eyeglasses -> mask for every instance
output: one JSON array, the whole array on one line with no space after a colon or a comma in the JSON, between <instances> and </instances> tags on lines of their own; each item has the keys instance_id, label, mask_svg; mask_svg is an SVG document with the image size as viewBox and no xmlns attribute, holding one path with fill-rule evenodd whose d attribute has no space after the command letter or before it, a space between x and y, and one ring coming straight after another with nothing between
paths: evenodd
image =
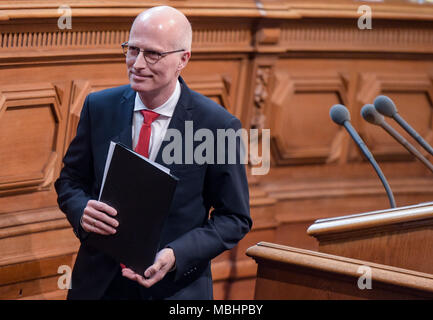
<instances>
[{"instance_id":1,"label":"eyeglasses","mask_svg":"<svg viewBox=\"0 0 433 320\"><path fill-rule=\"evenodd\" d=\"M169 54L174 53L185 51L185 49L181 49L172 51L164 52L159 52L148 50L141 49L137 47L128 45L128 41L121 44L123 51L123 52L127 58L137 58L140 52L143 52L143 56L147 63L151 64L155 64L156 63L162 58Z\"/></svg>"}]
</instances>

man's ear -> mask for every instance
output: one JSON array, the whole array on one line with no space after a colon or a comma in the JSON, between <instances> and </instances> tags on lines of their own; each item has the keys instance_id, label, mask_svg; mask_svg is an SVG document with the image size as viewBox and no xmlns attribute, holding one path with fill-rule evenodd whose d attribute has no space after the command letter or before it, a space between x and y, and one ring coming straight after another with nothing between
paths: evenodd
<instances>
[{"instance_id":1,"label":"man's ear","mask_svg":"<svg viewBox=\"0 0 433 320\"><path fill-rule=\"evenodd\" d=\"M183 53L180 61L178 65L178 71L180 71L184 68L185 68L191 56L191 52L189 51Z\"/></svg>"}]
</instances>

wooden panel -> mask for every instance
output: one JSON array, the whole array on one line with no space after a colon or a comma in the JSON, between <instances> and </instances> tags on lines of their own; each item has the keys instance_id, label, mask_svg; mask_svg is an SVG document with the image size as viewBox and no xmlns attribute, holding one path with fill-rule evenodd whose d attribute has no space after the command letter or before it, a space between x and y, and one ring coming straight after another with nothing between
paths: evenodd
<instances>
[{"instance_id":1,"label":"wooden panel","mask_svg":"<svg viewBox=\"0 0 433 320\"><path fill-rule=\"evenodd\" d=\"M57 148L63 134L63 125L61 109L61 102L56 92L56 88L49 84L35 84L31 86L6 86L1 89L0 96L1 103L0 108L0 147L3 151L0 156L0 160L2 164L0 171L0 192L12 193L31 189L35 190L46 188L53 182L56 168L59 163Z\"/></svg>"},{"instance_id":2,"label":"wooden panel","mask_svg":"<svg viewBox=\"0 0 433 320\"><path fill-rule=\"evenodd\" d=\"M289 69L285 68L275 73L277 84L272 96L272 104L270 118L271 128L273 128L273 135L275 142L275 161L278 165L285 164L292 164L325 163L332 154L334 144L341 140L341 134L339 128L331 124L328 117L329 107L335 104L347 104L347 89L341 76L337 74L299 74L290 72Z\"/></svg>"},{"instance_id":3,"label":"wooden panel","mask_svg":"<svg viewBox=\"0 0 433 320\"><path fill-rule=\"evenodd\" d=\"M357 96L359 103L359 111L356 107L358 113L364 104L373 102L376 96L381 94L390 97L395 103L399 113L412 127L416 128L418 133L431 143L432 135L432 123L433 118L432 111L433 105L431 80L429 74L422 71L418 73L404 72L387 74L373 73L360 73L361 84L359 92ZM363 121L360 130L366 142L379 160L406 160L415 159L412 155L408 153L404 147L400 145L383 130ZM384 119L392 126L406 139L417 145L411 137L395 122L389 118Z\"/></svg>"},{"instance_id":4,"label":"wooden panel","mask_svg":"<svg viewBox=\"0 0 433 320\"><path fill-rule=\"evenodd\" d=\"M308 300L315 299L325 300L358 299L430 299L433 295L433 278L431 274L421 273L399 268L395 268L366 261L344 258L337 256L268 243L262 242L248 249L247 254L256 260L259 266L256 283L255 299L304 299ZM366 287L359 287L359 279ZM369 277L368 281L361 278L361 276Z\"/></svg>"},{"instance_id":5,"label":"wooden panel","mask_svg":"<svg viewBox=\"0 0 433 320\"><path fill-rule=\"evenodd\" d=\"M327 253L385 264L432 274L433 270L431 263L433 249L432 245L433 229L433 207L431 203L423 205L412 206L396 209L373 212L327 219L318 220L308 229L308 233L319 240L319 251Z\"/></svg>"}]
</instances>

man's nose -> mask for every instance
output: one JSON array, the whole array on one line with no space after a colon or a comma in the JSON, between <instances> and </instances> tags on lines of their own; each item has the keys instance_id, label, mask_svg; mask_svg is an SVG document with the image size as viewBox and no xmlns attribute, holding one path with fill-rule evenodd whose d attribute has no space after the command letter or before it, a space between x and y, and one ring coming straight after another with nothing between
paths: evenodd
<instances>
[{"instance_id":1,"label":"man's nose","mask_svg":"<svg viewBox=\"0 0 433 320\"><path fill-rule=\"evenodd\" d=\"M141 51L136 58L135 62L134 63L134 68L141 69L146 68L147 66L147 62L146 62L144 57L144 53Z\"/></svg>"}]
</instances>

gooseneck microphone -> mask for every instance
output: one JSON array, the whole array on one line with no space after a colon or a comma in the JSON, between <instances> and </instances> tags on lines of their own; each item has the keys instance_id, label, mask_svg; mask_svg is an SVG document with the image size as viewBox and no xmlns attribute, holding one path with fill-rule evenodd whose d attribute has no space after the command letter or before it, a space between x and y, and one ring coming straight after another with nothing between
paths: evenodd
<instances>
[{"instance_id":1,"label":"gooseneck microphone","mask_svg":"<svg viewBox=\"0 0 433 320\"><path fill-rule=\"evenodd\" d=\"M339 125L342 125L348 132L359 148L371 164L375 170L385 189L390 203L391 208L395 208L396 206L393 194L391 189L385 177L370 151L356 131L353 127L350 122L350 114L346 107L340 104L335 104L330 110L330 116L333 121Z\"/></svg>"},{"instance_id":2,"label":"gooseneck microphone","mask_svg":"<svg viewBox=\"0 0 433 320\"><path fill-rule=\"evenodd\" d=\"M433 156L433 148L413 129L398 113L398 111L393 101L388 97L383 95L379 95L374 101L374 105L377 111L383 115L392 118L429 153Z\"/></svg>"},{"instance_id":3,"label":"gooseneck microphone","mask_svg":"<svg viewBox=\"0 0 433 320\"><path fill-rule=\"evenodd\" d=\"M365 104L361 110L361 114L364 119L372 124L380 126L398 142L402 145L412 154L416 157L426 166L433 172L433 165L412 145L402 136L393 128L386 122L384 118L376 109L374 105L370 104Z\"/></svg>"}]
</instances>

